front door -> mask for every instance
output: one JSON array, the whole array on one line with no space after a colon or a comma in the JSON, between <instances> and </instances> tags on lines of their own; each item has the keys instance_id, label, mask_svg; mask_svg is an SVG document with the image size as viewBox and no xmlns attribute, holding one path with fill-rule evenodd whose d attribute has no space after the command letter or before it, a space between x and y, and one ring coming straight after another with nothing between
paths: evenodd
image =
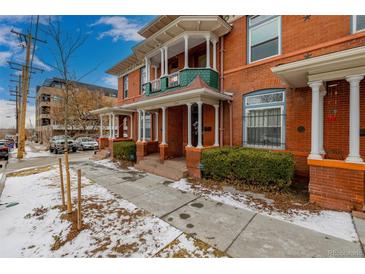
<instances>
[{"instance_id":1,"label":"front door","mask_svg":"<svg viewBox=\"0 0 365 274\"><path fill-rule=\"evenodd\" d=\"M192 146L197 146L198 140L198 106L195 102L191 107L191 113L192 115L191 120L192 126L191 124L192 134ZM204 119L202 119L202 124L203 122L202 129L204 129ZM202 143L204 143L203 140L204 137L202 133ZM202 108L202 112L204 112L203 110L204 106L203 104Z\"/></svg>"},{"instance_id":2,"label":"front door","mask_svg":"<svg viewBox=\"0 0 365 274\"><path fill-rule=\"evenodd\" d=\"M169 107L167 110L167 117L168 115L167 124L167 133L168 137L167 141L168 145L168 155L171 157L179 157L183 156L183 116L184 106L178 106L174 107Z\"/></svg>"}]
</instances>

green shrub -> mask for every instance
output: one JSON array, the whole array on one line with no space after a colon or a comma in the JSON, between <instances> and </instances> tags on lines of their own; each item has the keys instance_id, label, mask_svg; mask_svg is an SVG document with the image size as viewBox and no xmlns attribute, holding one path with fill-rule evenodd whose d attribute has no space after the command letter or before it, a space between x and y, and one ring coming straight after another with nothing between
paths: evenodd
<instances>
[{"instance_id":1,"label":"green shrub","mask_svg":"<svg viewBox=\"0 0 365 274\"><path fill-rule=\"evenodd\" d=\"M135 161L136 157L136 146L134 142L130 141L122 141L120 142L114 142L113 145L113 156L115 159L122 160Z\"/></svg>"},{"instance_id":2,"label":"green shrub","mask_svg":"<svg viewBox=\"0 0 365 274\"><path fill-rule=\"evenodd\" d=\"M294 161L293 156L289 153L268 151L268 150L245 148L213 148L215 149L203 150L201 162L203 166L203 175L205 178L209 178L217 180L239 180L248 183L280 188L284 188L290 185L294 174Z\"/></svg>"}]
</instances>

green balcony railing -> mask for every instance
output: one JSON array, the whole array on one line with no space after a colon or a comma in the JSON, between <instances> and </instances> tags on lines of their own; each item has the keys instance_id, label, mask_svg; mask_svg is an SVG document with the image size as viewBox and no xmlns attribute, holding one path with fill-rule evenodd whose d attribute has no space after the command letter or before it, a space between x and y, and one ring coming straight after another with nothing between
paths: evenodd
<instances>
[{"instance_id":1,"label":"green balcony railing","mask_svg":"<svg viewBox=\"0 0 365 274\"><path fill-rule=\"evenodd\" d=\"M185 87L192 83L197 76L199 75L202 80L209 86L215 89L219 89L219 77L218 72L212 69L208 68L187 68L171 74L160 78L145 84L145 91L147 96L158 94L162 92L170 91Z\"/></svg>"}]
</instances>

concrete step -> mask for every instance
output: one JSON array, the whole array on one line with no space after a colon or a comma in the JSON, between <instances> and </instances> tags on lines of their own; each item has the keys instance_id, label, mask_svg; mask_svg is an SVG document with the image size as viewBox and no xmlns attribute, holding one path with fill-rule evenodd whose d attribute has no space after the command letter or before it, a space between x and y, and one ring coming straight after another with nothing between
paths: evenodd
<instances>
[{"instance_id":1,"label":"concrete step","mask_svg":"<svg viewBox=\"0 0 365 274\"><path fill-rule=\"evenodd\" d=\"M175 164L173 160L170 160L164 161L163 165L159 160L155 159L151 159L145 158L146 159L140 161L139 163L135 165L135 168L151 173L168 178L174 180L179 180L182 178L187 176L187 169L185 163L185 162L180 161L176 163Z\"/></svg>"},{"instance_id":2,"label":"concrete step","mask_svg":"<svg viewBox=\"0 0 365 274\"><path fill-rule=\"evenodd\" d=\"M95 160L101 160L106 159L110 157L110 151L106 149L101 149L103 150L99 150L96 154L93 155L92 159Z\"/></svg>"}]
</instances>

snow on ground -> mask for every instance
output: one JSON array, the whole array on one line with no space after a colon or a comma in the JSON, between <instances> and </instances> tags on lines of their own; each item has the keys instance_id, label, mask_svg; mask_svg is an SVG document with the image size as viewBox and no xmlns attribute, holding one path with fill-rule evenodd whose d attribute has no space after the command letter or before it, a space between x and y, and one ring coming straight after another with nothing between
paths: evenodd
<instances>
[{"instance_id":1,"label":"snow on ground","mask_svg":"<svg viewBox=\"0 0 365 274\"><path fill-rule=\"evenodd\" d=\"M172 242L165 248L156 255L156 257L161 257L184 258L188 258L190 257L203 258L226 257L226 254L208 245L203 242L192 237L184 233Z\"/></svg>"},{"instance_id":2,"label":"snow on ground","mask_svg":"<svg viewBox=\"0 0 365 274\"><path fill-rule=\"evenodd\" d=\"M116 170L117 170L121 171L119 170L121 169L116 163L109 159L104 159L102 160L98 160L93 162L96 164L101 165L106 167L109 168Z\"/></svg>"},{"instance_id":3,"label":"snow on ground","mask_svg":"<svg viewBox=\"0 0 365 274\"><path fill-rule=\"evenodd\" d=\"M37 144L32 144L32 146L31 148L29 144L26 144L25 149L24 159L29 159L39 157L45 157L53 155L48 151L46 151L44 146ZM16 159L16 157L18 149L16 148L10 152L11 157L9 160L9 162L15 162L19 159Z\"/></svg>"},{"instance_id":4,"label":"snow on ground","mask_svg":"<svg viewBox=\"0 0 365 274\"><path fill-rule=\"evenodd\" d=\"M168 186L184 191L194 193L221 203L235 207L252 211L284 221L286 221L303 227L350 241L358 241L358 238L350 213L326 210L315 213L305 210L299 210L293 209L288 214L273 210L269 210L258 203L255 203L253 199L251 199L251 192L243 192L237 191L231 192L219 190L215 190L199 185L194 185L194 189L192 186L186 179L179 180ZM262 200L267 204L274 202L262 196L262 197L255 197Z\"/></svg>"},{"instance_id":5,"label":"snow on ground","mask_svg":"<svg viewBox=\"0 0 365 274\"><path fill-rule=\"evenodd\" d=\"M42 172L25 176L7 177L5 188L0 200L0 237L1 241L0 250L0 257L151 257L160 252L160 256L170 257L182 248L181 244L172 250L164 248L182 234L182 232L160 219L143 210L139 209L134 205L84 177L82 179L82 209L84 228L78 233L75 220L76 213L68 214L60 208L61 202L58 169L54 167L49 170L39 170L34 172ZM208 247L201 245L203 251L199 251L200 246L189 248L189 254L212 256L216 254ZM76 174L71 169L72 197L76 198ZM13 203L20 203L9 207ZM77 204L74 199L73 204Z\"/></svg>"}]
</instances>

